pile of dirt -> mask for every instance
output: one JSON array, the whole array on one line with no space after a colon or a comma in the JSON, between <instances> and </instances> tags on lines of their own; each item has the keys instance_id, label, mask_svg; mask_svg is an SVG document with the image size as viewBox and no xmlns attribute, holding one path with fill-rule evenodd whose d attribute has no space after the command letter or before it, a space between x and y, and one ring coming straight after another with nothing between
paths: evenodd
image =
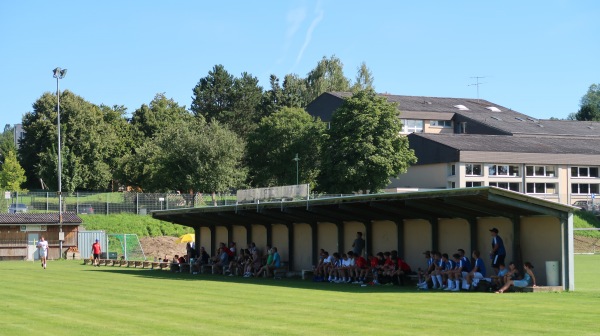
<instances>
[{"instance_id":1,"label":"pile of dirt","mask_svg":"<svg viewBox=\"0 0 600 336\"><path fill-rule=\"evenodd\" d=\"M177 237L163 236L158 237L140 237L140 241L145 255L148 260L154 259L156 257L165 258L166 255L168 259L172 259L175 254L180 255L186 255L186 244L180 244L176 243Z\"/></svg>"},{"instance_id":2,"label":"pile of dirt","mask_svg":"<svg viewBox=\"0 0 600 336\"><path fill-rule=\"evenodd\" d=\"M600 251L600 239L592 237L579 236L575 235L574 238L574 253L595 253Z\"/></svg>"}]
</instances>

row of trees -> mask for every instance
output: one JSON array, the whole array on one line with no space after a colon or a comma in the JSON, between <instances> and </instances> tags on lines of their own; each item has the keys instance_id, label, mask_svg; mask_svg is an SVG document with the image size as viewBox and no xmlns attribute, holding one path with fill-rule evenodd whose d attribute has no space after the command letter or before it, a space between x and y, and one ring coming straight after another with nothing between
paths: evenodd
<instances>
[{"instance_id":1,"label":"row of trees","mask_svg":"<svg viewBox=\"0 0 600 336\"><path fill-rule=\"evenodd\" d=\"M359 67L355 82L343 76L343 64L336 57L324 58L303 78L293 74L285 75L282 85L276 76L271 76L268 91L260 87L257 78L245 72L239 78L229 74L222 65L216 65L193 88L192 103L189 109L158 93L148 105L144 104L127 118L127 109L123 106L96 105L69 91L61 92L62 182L64 191L87 190L114 190L119 186L135 187L145 191L222 192L236 188L294 184L296 180L296 166L292 159L298 154L300 183L309 183L323 192L375 191L385 186L391 177L400 173L416 160L405 139L399 136L401 127L396 106L377 96L373 90L373 76L364 63ZM19 156L30 189L40 188L40 179L51 188L57 185L57 161L56 95L46 92L33 105L33 110L23 117L23 128L26 134L20 145ZM325 91L351 91L356 92L335 115L329 126L307 114L304 107Z\"/></svg>"}]
</instances>

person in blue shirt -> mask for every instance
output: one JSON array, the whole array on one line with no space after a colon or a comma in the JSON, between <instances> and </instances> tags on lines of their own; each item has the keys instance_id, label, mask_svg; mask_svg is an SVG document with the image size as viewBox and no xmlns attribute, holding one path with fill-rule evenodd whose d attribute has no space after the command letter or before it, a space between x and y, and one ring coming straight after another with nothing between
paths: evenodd
<instances>
[{"instance_id":1,"label":"person in blue shirt","mask_svg":"<svg viewBox=\"0 0 600 336\"><path fill-rule=\"evenodd\" d=\"M490 257L492 261L492 267L497 275L498 274L499 268L500 263L504 264L506 255L506 250L502 238L498 235L499 231L497 228L490 229L492 237L492 249L490 252Z\"/></svg>"},{"instance_id":2,"label":"person in blue shirt","mask_svg":"<svg viewBox=\"0 0 600 336\"><path fill-rule=\"evenodd\" d=\"M524 266L525 274L522 280L510 280L505 283L504 286L494 293L503 293L511 287L509 286L519 287L523 288L529 286L537 287L535 276L533 272L533 265L529 262L525 262Z\"/></svg>"},{"instance_id":3,"label":"person in blue shirt","mask_svg":"<svg viewBox=\"0 0 600 336\"><path fill-rule=\"evenodd\" d=\"M483 278L486 276L486 272L485 265L483 261L480 257L480 253L478 250L474 250L472 254L473 259L475 259L474 265L471 271L467 274L466 279L466 284L463 283L463 289L471 289L473 284L474 280L478 280Z\"/></svg>"},{"instance_id":4,"label":"person in blue shirt","mask_svg":"<svg viewBox=\"0 0 600 336\"><path fill-rule=\"evenodd\" d=\"M471 260L465 254L465 253L464 249L459 249L457 250L461 258L462 261L463 259L463 267L462 272L467 272L467 273L471 271Z\"/></svg>"}]
</instances>

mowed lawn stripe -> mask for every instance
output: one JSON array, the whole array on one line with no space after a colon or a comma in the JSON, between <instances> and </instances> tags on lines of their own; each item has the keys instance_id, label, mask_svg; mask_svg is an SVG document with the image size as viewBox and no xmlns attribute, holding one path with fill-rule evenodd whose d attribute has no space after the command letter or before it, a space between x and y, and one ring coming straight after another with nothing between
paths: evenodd
<instances>
[{"instance_id":1,"label":"mowed lawn stripe","mask_svg":"<svg viewBox=\"0 0 600 336\"><path fill-rule=\"evenodd\" d=\"M500 295L485 293L451 293L440 291L417 292L412 286L398 287L394 286L364 287L353 285L320 283L298 280L249 279L216 275L192 275L153 270L84 266L78 261L51 261L45 271L36 262L0 262L2 280L0 305L3 311L0 315L0 335L29 335L42 329L46 334L77 335L227 335L236 334L259 335L304 335L309 334L362 335L445 334L452 330L462 334L492 335L506 333L559 335L564 334L590 335L597 334L597 317L600 312L600 294L595 281L600 277L600 256L576 256L576 279L577 291L561 293L509 293Z\"/></svg>"}]
</instances>

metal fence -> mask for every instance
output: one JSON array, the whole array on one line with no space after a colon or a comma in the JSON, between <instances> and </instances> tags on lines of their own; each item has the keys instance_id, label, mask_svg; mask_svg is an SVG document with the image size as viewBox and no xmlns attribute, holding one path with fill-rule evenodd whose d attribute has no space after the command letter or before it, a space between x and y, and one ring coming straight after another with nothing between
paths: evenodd
<instances>
[{"instance_id":1,"label":"metal fence","mask_svg":"<svg viewBox=\"0 0 600 336\"><path fill-rule=\"evenodd\" d=\"M236 200L235 194L217 194L213 196L209 194L145 193L128 192L77 192L70 194L63 193L63 212L75 212L79 214L108 214L123 213L148 214L152 211L220 205L235 204ZM5 197L0 200L0 212L6 212L10 211L42 213L59 212L59 199L57 193L53 192L5 192ZM13 205L21 204L17 207Z\"/></svg>"},{"instance_id":2,"label":"metal fence","mask_svg":"<svg viewBox=\"0 0 600 336\"><path fill-rule=\"evenodd\" d=\"M200 193L190 194L168 193L109 192L77 192L69 194L63 193L63 212L74 212L80 214L106 214L131 213L145 215L155 210L164 210L213 206L234 205L238 203L235 191L231 193L205 194ZM59 199L56 192L4 192L5 197L0 199L0 212L23 212L44 213L59 212ZM277 203L298 200L298 198L283 197L264 200L256 200L257 203ZM330 195L313 193L301 199L330 198L349 196L342 194Z\"/></svg>"}]
</instances>

